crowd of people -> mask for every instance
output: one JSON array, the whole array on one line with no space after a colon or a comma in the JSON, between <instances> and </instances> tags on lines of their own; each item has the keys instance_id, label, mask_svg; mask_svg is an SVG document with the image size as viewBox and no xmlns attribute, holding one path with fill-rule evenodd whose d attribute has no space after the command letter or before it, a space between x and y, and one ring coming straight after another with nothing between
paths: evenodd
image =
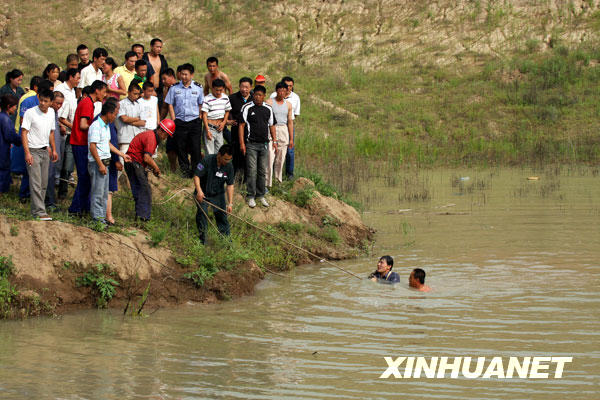
<instances>
[{"instance_id":1,"label":"crowd of people","mask_svg":"<svg viewBox=\"0 0 600 400\"><path fill-rule=\"evenodd\" d=\"M166 153L171 171L193 179L196 191L198 225L200 240L204 242L207 208L213 204L218 227L222 234L230 234L227 216L233 204L233 185L236 177L246 183L247 205L253 208L259 203L264 207L270 207L265 196L275 177L279 182L294 175L294 122L300 114L300 98L294 91L294 79L287 76L277 83L271 95L267 95L266 78L259 73L254 79L246 76L238 80L238 91L234 93L229 76L221 71L216 56L206 59L207 71L202 82L194 80L195 67L188 62L171 69L164 55L162 39L154 38L147 53L142 44L136 43L125 53L121 64L102 47L92 50L83 44L66 57L64 71L55 63L48 64L41 76L33 76L26 91L22 88L24 75L18 68L6 73L6 84L0 88L0 195L10 189L13 174L22 175L18 198L24 203L30 200L32 216L44 221L53 220L49 213L58 210L57 199L66 199L69 184L76 186L68 212L77 215L88 215L103 224L110 225L116 223L112 213L112 194L118 190L119 178L125 171L135 202L136 218L146 221L151 218L152 193L148 180L148 171L160 176L161 171L156 162L159 142L166 140Z\"/></svg>"}]
</instances>

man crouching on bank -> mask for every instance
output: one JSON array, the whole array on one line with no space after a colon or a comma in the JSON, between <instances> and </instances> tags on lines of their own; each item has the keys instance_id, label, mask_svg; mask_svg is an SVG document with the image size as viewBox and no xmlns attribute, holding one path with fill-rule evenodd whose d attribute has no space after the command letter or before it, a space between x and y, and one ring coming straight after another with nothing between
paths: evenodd
<instances>
[{"instance_id":1,"label":"man crouching on bank","mask_svg":"<svg viewBox=\"0 0 600 400\"><path fill-rule=\"evenodd\" d=\"M210 205L213 211L219 232L225 236L230 236L230 229L227 214L231 213L233 204L235 175L232 163L233 153L231 146L226 144L221 147L216 154L207 155L196 167L194 171L194 183L196 191L197 209L196 218L196 222L199 233L199 238L202 243L205 244L205 233L208 221L208 208ZM225 190L227 194L227 203L225 197Z\"/></svg>"}]
</instances>

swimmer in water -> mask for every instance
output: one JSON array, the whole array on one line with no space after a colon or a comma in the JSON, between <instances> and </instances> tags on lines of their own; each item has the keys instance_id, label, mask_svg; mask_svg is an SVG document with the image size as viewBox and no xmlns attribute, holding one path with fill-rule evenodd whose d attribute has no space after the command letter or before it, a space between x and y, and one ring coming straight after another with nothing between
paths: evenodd
<instances>
[{"instance_id":1,"label":"swimmer in water","mask_svg":"<svg viewBox=\"0 0 600 400\"><path fill-rule=\"evenodd\" d=\"M380 258L377 266L377 270L370 274L368 278L374 281L378 281L382 283L396 283L400 282L400 277L396 272L392 272L393 264L393 257L387 255Z\"/></svg>"},{"instance_id":2,"label":"swimmer in water","mask_svg":"<svg viewBox=\"0 0 600 400\"><path fill-rule=\"evenodd\" d=\"M409 286L423 292L427 292L431 291L431 288L425 284L425 279L426 275L425 271L419 268L415 268L411 273L409 277Z\"/></svg>"}]
</instances>

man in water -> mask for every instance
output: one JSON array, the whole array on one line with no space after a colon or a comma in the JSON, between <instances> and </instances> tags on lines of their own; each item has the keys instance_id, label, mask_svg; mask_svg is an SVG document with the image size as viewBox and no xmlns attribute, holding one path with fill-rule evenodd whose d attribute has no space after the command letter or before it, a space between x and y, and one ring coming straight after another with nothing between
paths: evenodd
<instances>
[{"instance_id":1,"label":"man in water","mask_svg":"<svg viewBox=\"0 0 600 400\"><path fill-rule=\"evenodd\" d=\"M381 257L377 265L377 270L370 274L368 278L374 281L378 281L382 283L396 283L400 282L400 277L396 272L392 272L393 264L394 262L392 257L388 255Z\"/></svg>"},{"instance_id":2,"label":"man in water","mask_svg":"<svg viewBox=\"0 0 600 400\"><path fill-rule=\"evenodd\" d=\"M419 268L414 268L409 277L409 286L423 292L428 292L432 289L430 287L424 284L426 275L425 271Z\"/></svg>"}]
</instances>

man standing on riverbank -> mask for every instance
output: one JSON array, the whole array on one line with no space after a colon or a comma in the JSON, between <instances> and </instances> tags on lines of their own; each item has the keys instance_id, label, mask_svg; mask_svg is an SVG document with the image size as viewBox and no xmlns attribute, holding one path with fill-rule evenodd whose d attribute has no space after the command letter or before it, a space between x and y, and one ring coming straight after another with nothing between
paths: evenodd
<instances>
[{"instance_id":1,"label":"man standing on riverbank","mask_svg":"<svg viewBox=\"0 0 600 400\"><path fill-rule=\"evenodd\" d=\"M264 197L266 193L266 172L268 161L268 144L270 140L276 141L275 119L271 106L264 103L264 99L266 91L264 86L259 85L254 88L253 101L245 105L242 109L242 122L239 124L238 131L241 152L246 156L246 171L247 197L249 208L255 208L257 199L265 207L269 207L269 204ZM248 127L246 138L244 138L245 130L246 125Z\"/></svg>"},{"instance_id":2,"label":"man standing on riverbank","mask_svg":"<svg viewBox=\"0 0 600 400\"><path fill-rule=\"evenodd\" d=\"M204 149L205 155L214 154L218 152L219 148L223 145L224 139L223 137L226 124L231 109L231 105L228 96L223 93L225 89L225 82L220 79L215 79L212 83L211 93L204 98L202 109L202 116L205 134L204 139Z\"/></svg>"},{"instance_id":3,"label":"man standing on riverbank","mask_svg":"<svg viewBox=\"0 0 600 400\"><path fill-rule=\"evenodd\" d=\"M200 118L202 104L204 98L202 86L197 85L193 80L194 68L192 64L186 63L179 67L180 72L181 82L171 87L164 101L168 104L170 117L175 120L176 127L175 131L175 135L179 166L183 176L190 178L193 176L193 170L201 158L202 146L202 126ZM191 157L191 167L190 164L190 155Z\"/></svg>"},{"instance_id":4,"label":"man standing on riverbank","mask_svg":"<svg viewBox=\"0 0 600 400\"><path fill-rule=\"evenodd\" d=\"M245 157L241 152L238 131L239 123L242 121L241 110L244 105L253 100L250 94L252 86L252 79L249 77L242 77L239 81L239 91L228 97L232 108L229 117L228 125L231 125L232 139L231 144L234 152L232 163L237 177L240 170L242 175L245 168Z\"/></svg>"},{"instance_id":5,"label":"man standing on riverbank","mask_svg":"<svg viewBox=\"0 0 600 400\"><path fill-rule=\"evenodd\" d=\"M125 88L129 88L130 85L134 78L136 73L135 66L137 59L136 53L132 51L125 52L124 61L124 65L117 67L114 71L115 73L120 75L123 79L124 84ZM123 100L128 96L122 95L121 94L120 99Z\"/></svg>"},{"instance_id":6,"label":"man standing on riverbank","mask_svg":"<svg viewBox=\"0 0 600 400\"><path fill-rule=\"evenodd\" d=\"M211 92L212 86L213 81L219 79L223 81L225 85L224 89L227 95L231 95L233 91L229 77L223 72L219 70L218 61L217 57L209 57L206 61L208 71L204 77L204 95L207 96Z\"/></svg>"},{"instance_id":7,"label":"man standing on riverbank","mask_svg":"<svg viewBox=\"0 0 600 400\"><path fill-rule=\"evenodd\" d=\"M102 81L103 73L102 69L105 61L108 56L106 49L102 48L96 48L93 52L91 64L81 70L81 74L79 83L77 87L80 94L83 88L91 85L95 81Z\"/></svg>"},{"instance_id":8,"label":"man standing on riverbank","mask_svg":"<svg viewBox=\"0 0 600 400\"><path fill-rule=\"evenodd\" d=\"M203 245L205 242L205 234L207 226L208 206L212 207L219 232L225 236L230 236L230 228L227 215L232 212L234 193L235 172L231 163L233 157L231 145L226 144L221 146L217 154L207 155L197 166L194 172L194 181L197 204L196 222L199 233L199 239ZM227 203L225 197L225 192L227 195Z\"/></svg>"},{"instance_id":9,"label":"man standing on riverbank","mask_svg":"<svg viewBox=\"0 0 600 400\"><path fill-rule=\"evenodd\" d=\"M164 97L162 89L162 83L161 76L168 68L168 64L166 58L161 54L163 45L162 39L155 38L150 41L150 52L145 52L142 58L147 64L147 77L153 84L156 90L159 106L161 108Z\"/></svg>"},{"instance_id":10,"label":"man standing on riverbank","mask_svg":"<svg viewBox=\"0 0 600 400\"><path fill-rule=\"evenodd\" d=\"M400 282L400 276L395 272L391 271L393 267L394 261L392 257L388 255L381 257L377 265L377 270L369 275L370 280L379 282L384 283L396 283Z\"/></svg>"}]
</instances>

